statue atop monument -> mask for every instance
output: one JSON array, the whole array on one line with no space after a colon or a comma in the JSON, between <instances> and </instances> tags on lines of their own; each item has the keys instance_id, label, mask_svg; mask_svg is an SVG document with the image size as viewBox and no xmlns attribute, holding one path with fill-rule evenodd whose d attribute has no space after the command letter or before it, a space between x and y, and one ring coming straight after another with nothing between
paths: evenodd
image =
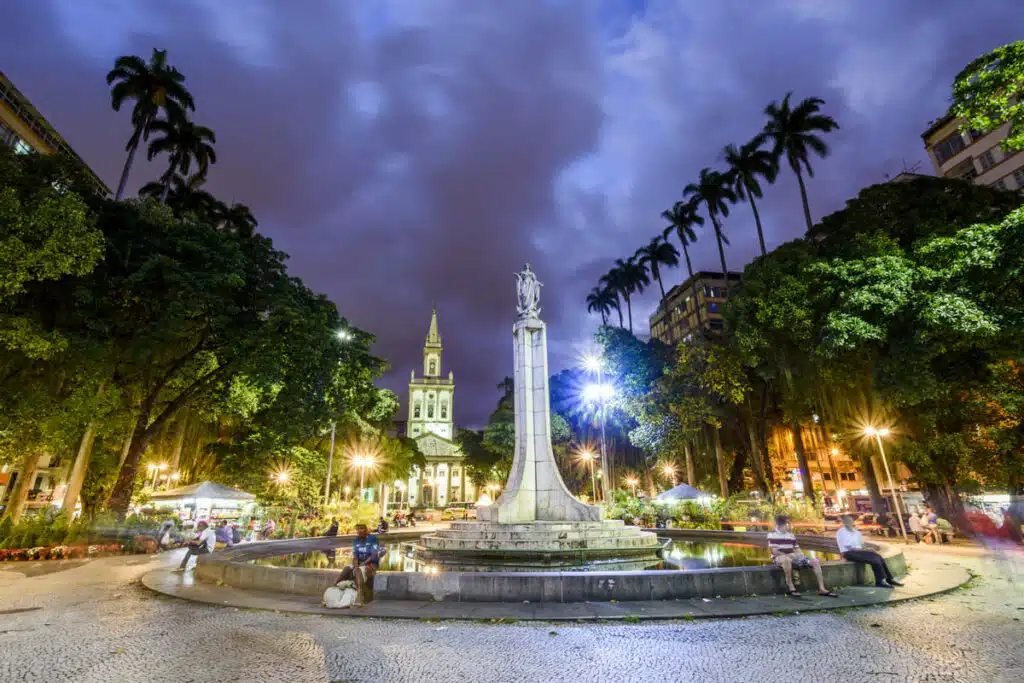
<instances>
[{"instance_id":1,"label":"statue atop monument","mask_svg":"<svg viewBox=\"0 0 1024 683\"><path fill-rule=\"evenodd\" d=\"M536 277L529 263L526 263L522 272L516 273L518 302L517 311L521 319L530 318L538 318L541 310L539 306L540 290L543 285Z\"/></svg>"}]
</instances>

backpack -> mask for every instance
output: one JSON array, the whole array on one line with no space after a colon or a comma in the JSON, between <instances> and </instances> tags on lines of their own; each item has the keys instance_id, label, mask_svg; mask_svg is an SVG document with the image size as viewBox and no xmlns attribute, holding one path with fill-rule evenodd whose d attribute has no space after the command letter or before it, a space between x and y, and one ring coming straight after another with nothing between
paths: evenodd
<instances>
[{"instance_id":1,"label":"backpack","mask_svg":"<svg viewBox=\"0 0 1024 683\"><path fill-rule=\"evenodd\" d=\"M324 594L322 604L325 608L338 609L349 608L356 601L357 595L354 582L349 580L341 581L335 586L327 588Z\"/></svg>"}]
</instances>

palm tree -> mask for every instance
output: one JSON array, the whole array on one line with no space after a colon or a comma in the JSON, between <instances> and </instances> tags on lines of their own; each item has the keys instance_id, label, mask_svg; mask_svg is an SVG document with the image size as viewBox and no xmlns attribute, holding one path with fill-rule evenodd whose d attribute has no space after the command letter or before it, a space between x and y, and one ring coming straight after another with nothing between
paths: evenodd
<instances>
[{"instance_id":1,"label":"palm tree","mask_svg":"<svg viewBox=\"0 0 1024 683\"><path fill-rule=\"evenodd\" d=\"M175 214L194 213L213 222L219 223L221 215L227 211L227 207L208 192L202 188L207 178L199 174L194 174L188 178L176 173L171 180L170 187L165 200L166 204L171 207ZM145 184L139 191L139 195L143 197L149 197L158 201L164 196L165 186L164 181L156 180Z\"/></svg>"},{"instance_id":2,"label":"palm tree","mask_svg":"<svg viewBox=\"0 0 1024 683\"><path fill-rule=\"evenodd\" d=\"M613 291L606 287L595 287L587 296L586 302L588 312L599 312L602 318L602 326L607 326L607 317L613 309L618 311L618 300L617 296ZM620 321L621 326L621 311L619 311Z\"/></svg>"},{"instance_id":3,"label":"palm tree","mask_svg":"<svg viewBox=\"0 0 1024 683\"><path fill-rule=\"evenodd\" d=\"M732 188L733 182L730 175L704 168L700 171L698 183L691 183L684 188L684 195L698 202L704 202L715 232L723 275L727 279L728 274L724 252L724 245L730 244L723 232L717 216L728 217L729 209L729 203L734 203L738 200Z\"/></svg>"},{"instance_id":4,"label":"palm tree","mask_svg":"<svg viewBox=\"0 0 1024 683\"><path fill-rule=\"evenodd\" d=\"M121 200L134 157L140 143L148 140L152 125L162 109L169 121L184 117L186 110L195 110L193 98L184 85L184 76L173 67L167 65L167 51L154 49L149 63L134 55L119 57L106 77L107 85L113 85L111 92L111 103L114 110L118 112L126 100L135 100L131 118L134 130L126 146L128 154L114 199Z\"/></svg>"},{"instance_id":5,"label":"palm tree","mask_svg":"<svg viewBox=\"0 0 1024 683\"><path fill-rule=\"evenodd\" d=\"M763 131L764 136L773 141L773 153L778 160L785 155L790 167L797 176L808 231L812 230L812 222L802 169L806 170L808 177L813 177L813 169L809 162L810 151L823 158L829 154L829 147L816 133L827 133L839 128L837 122L829 116L819 113L820 107L825 102L820 98L807 98L791 109L789 100L792 94L790 91L783 99L781 103L773 102L766 107L764 111L768 118Z\"/></svg>"},{"instance_id":6,"label":"palm tree","mask_svg":"<svg viewBox=\"0 0 1024 683\"><path fill-rule=\"evenodd\" d=\"M229 230L242 237L247 238L252 237L258 224L249 207L239 203L235 203L228 207L221 205L223 207L218 216L220 227Z\"/></svg>"},{"instance_id":7,"label":"palm tree","mask_svg":"<svg viewBox=\"0 0 1024 683\"><path fill-rule=\"evenodd\" d=\"M696 205L692 202L677 202L671 209L662 212L662 216L671 224L663 230L663 236L667 239L671 232L675 232L681 244L687 267L689 279L692 287L692 297L697 315L697 330L703 330L700 307L698 303L696 281L688 251L688 247L696 242L697 238L692 226L703 225L704 219L696 213Z\"/></svg>"},{"instance_id":8,"label":"palm tree","mask_svg":"<svg viewBox=\"0 0 1024 683\"><path fill-rule=\"evenodd\" d=\"M633 330L631 308L631 296L635 293L642 293L650 283L646 267L638 262L634 257L625 260L617 258L614 268L601 280L605 283L605 278L610 278L607 282L608 286L615 288L625 301L627 306L629 330L632 335Z\"/></svg>"},{"instance_id":9,"label":"palm tree","mask_svg":"<svg viewBox=\"0 0 1024 683\"><path fill-rule=\"evenodd\" d=\"M645 266L657 281L661 292L661 299L664 300L666 296L660 270L661 265L674 267L679 265L679 252L667 239L663 240L662 235L657 235L647 245L637 250L634 256L638 261L640 265Z\"/></svg>"},{"instance_id":10,"label":"palm tree","mask_svg":"<svg viewBox=\"0 0 1024 683\"><path fill-rule=\"evenodd\" d=\"M614 297L615 301L614 307L618 315L620 328L625 329L623 314L621 309L620 294L624 286L623 274L618 268L614 268L601 277L599 281L601 288L608 292Z\"/></svg>"},{"instance_id":11,"label":"palm tree","mask_svg":"<svg viewBox=\"0 0 1024 683\"><path fill-rule=\"evenodd\" d=\"M210 165L216 162L216 154L212 144L216 142L215 133L207 127L195 124L187 119L157 120L150 125L154 132L162 133L162 137L155 138L148 146L148 159L151 160L157 155L165 152L169 154L168 170L160 177L165 189L161 199L165 200L175 173L189 174L193 159L197 165L197 175L205 178Z\"/></svg>"},{"instance_id":12,"label":"palm tree","mask_svg":"<svg viewBox=\"0 0 1024 683\"><path fill-rule=\"evenodd\" d=\"M774 183L778 170L778 158L770 151L761 149L764 139L764 135L759 135L738 149L733 143L724 148L725 161L729 166L734 183L733 188L739 200L748 200L753 211L762 256L766 255L766 250L762 226L754 199L763 197L758 178L763 178L769 183Z\"/></svg>"}]
</instances>

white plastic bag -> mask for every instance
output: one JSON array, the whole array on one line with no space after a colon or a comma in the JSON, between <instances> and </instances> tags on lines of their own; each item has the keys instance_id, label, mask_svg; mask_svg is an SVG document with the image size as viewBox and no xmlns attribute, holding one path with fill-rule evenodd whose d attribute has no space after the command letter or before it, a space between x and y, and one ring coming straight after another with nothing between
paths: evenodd
<instances>
[{"instance_id":1,"label":"white plastic bag","mask_svg":"<svg viewBox=\"0 0 1024 683\"><path fill-rule=\"evenodd\" d=\"M354 582L350 581L343 581L335 586L330 587L325 591L322 604L327 608L338 609L349 608L356 601L357 595Z\"/></svg>"}]
</instances>

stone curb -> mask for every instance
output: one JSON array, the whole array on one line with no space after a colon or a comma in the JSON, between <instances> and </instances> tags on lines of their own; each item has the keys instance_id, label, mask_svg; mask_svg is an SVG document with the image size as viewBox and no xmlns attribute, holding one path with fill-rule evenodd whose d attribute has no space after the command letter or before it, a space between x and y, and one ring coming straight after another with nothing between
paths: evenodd
<instances>
[{"instance_id":1,"label":"stone curb","mask_svg":"<svg viewBox=\"0 0 1024 683\"><path fill-rule=\"evenodd\" d=\"M894 604L942 594L956 589L971 581L971 574L964 568L947 562L923 563L917 559L918 564L908 578L906 587L890 591L861 586L843 588L839 598L820 598L810 593L797 599L776 595L712 600L702 599L633 602L576 603L480 603L396 601L377 600L359 611L331 610L321 607L315 599L290 594L243 590L196 581L186 587L181 575L165 570L155 570L143 576L142 585L157 593L184 600L224 607L346 618L414 619L423 621L450 620L596 622L602 621L667 620L686 620L796 614Z\"/></svg>"}]
</instances>

